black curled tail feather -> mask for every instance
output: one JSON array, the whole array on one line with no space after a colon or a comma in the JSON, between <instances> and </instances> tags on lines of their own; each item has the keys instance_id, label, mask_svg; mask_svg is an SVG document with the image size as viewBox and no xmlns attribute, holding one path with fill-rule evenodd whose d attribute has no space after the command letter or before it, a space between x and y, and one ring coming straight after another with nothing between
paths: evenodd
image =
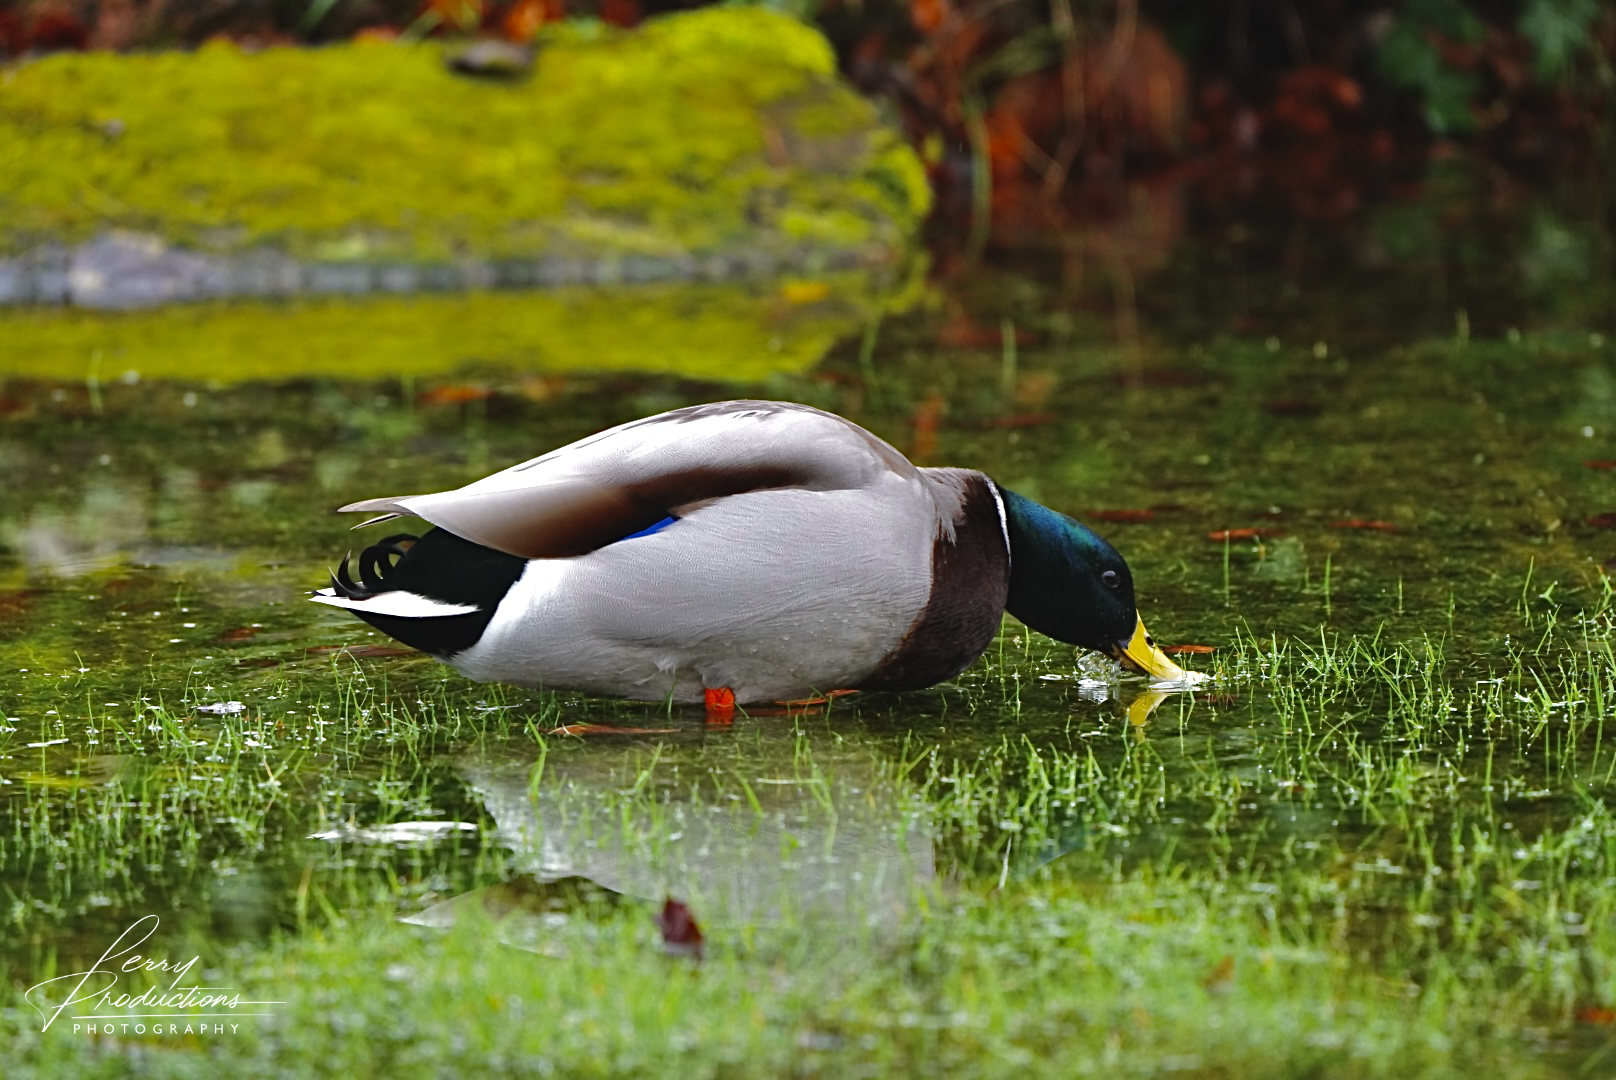
<instances>
[{"instance_id":1,"label":"black curled tail feather","mask_svg":"<svg viewBox=\"0 0 1616 1080\"><path fill-rule=\"evenodd\" d=\"M355 559L350 552L331 576L333 592L347 600L364 601L376 595L403 592L453 605L469 605L474 609L462 614L421 617L385 614L357 604L349 608L352 614L404 644L447 659L477 643L508 590L520 578L526 566L526 559L476 544L440 528L432 528L418 538L407 534L392 535L364 549Z\"/></svg>"},{"instance_id":2,"label":"black curled tail feather","mask_svg":"<svg viewBox=\"0 0 1616 1080\"><path fill-rule=\"evenodd\" d=\"M410 534L396 534L363 549L357 561L361 583L354 582L349 570L351 551L331 575L332 588L345 599L358 600L369 599L376 593L395 587L391 580L400 564L406 559L419 538Z\"/></svg>"},{"instance_id":3,"label":"black curled tail feather","mask_svg":"<svg viewBox=\"0 0 1616 1080\"><path fill-rule=\"evenodd\" d=\"M418 541L418 537L408 534L396 534L368 547L361 553L358 565L362 584L372 592L381 591L388 587L385 582Z\"/></svg>"}]
</instances>

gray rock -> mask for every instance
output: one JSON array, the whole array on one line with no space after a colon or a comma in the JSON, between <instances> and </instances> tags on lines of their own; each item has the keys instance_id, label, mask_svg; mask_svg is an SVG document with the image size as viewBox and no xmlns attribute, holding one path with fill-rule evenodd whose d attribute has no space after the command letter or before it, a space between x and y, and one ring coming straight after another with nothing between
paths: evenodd
<instances>
[{"instance_id":1,"label":"gray rock","mask_svg":"<svg viewBox=\"0 0 1616 1080\"><path fill-rule=\"evenodd\" d=\"M67 281L69 249L52 243L17 256L0 259L0 304L63 304L68 300Z\"/></svg>"},{"instance_id":2,"label":"gray rock","mask_svg":"<svg viewBox=\"0 0 1616 1080\"><path fill-rule=\"evenodd\" d=\"M472 258L442 263L376 262L337 260L304 260L272 249L254 249L226 254L184 249L151 235L121 230L106 233L75 248L51 243L18 255L0 258L0 305L71 305L90 309L123 310L230 297L287 297L299 295L434 292L474 289L552 287L584 284L611 285L675 280L722 281L774 275L792 267L820 270L868 263L871 253L752 250L697 255L561 254L493 260Z\"/></svg>"},{"instance_id":3,"label":"gray rock","mask_svg":"<svg viewBox=\"0 0 1616 1080\"><path fill-rule=\"evenodd\" d=\"M159 237L119 230L98 237L72 251L67 271L68 302L77 306L100 309L130 309L227 294L229 273L219 260L169 247Z\"/></svg>"}]
</instances>

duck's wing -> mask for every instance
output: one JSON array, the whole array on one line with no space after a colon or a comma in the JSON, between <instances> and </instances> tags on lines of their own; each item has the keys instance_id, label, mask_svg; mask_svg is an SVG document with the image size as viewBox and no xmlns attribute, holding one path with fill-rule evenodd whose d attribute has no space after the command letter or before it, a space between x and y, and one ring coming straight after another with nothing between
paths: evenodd
<instances>
[{"instance_id":1,"label":"duck's wing","mask_svg":"<svg viewBox=\"0 0 1616 1080\"><path fill-rule=\"evenodd\" d=\"M590 551L717 499L762 489L830 490L872 488L894 476L919 482L919 471L896 449L848 420L802 404L763 401L730 401L684 408L623 424L447 492L363 500L343 506L341 511L371 511L386 517L417 516L477 544L526 558L569 556Z\"/></svg>"}]
</instances>

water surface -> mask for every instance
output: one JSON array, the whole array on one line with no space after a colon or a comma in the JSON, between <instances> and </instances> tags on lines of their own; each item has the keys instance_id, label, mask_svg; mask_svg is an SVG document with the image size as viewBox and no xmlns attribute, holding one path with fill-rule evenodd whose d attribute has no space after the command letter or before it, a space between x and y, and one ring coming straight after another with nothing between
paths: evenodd
<instances>
[{"instance_id":1,"label":"water surface","mask_svg":"<svg viewBox=\"0 0 1616 1080\"><path fill-rule=\"evenodd\" d=\"M1431 891L1432 834L1607 835L1614 743L1561 700L1527 692L1591 662L1609 629L1577 620L1608 609L1607 564L1616 559L1616 350L1612 343L1611 241L1599 222L1550 199L1499 208L1474 181L1380 208L1345 228L1200 223L1158 252L1080 247L938 267L928 289L889 301L809 282L533 297L574 352L554 359L539 317L491 357L486 337L441 325L402 372L368 362L341 305L210 308L82 327L82 373L60 327L39 328L68 361L11 355L0 369L0 909L7 922L0 963L18 987L96 956L115 930L157 912L167 933L206 943L256 941L334 910L380 903L425 926L454 922L458 904L510 915L508 940L543 952L549 928L606 904L685 899L714 934L791 922L905 933L938 896L1054 877L1084 888L1150 864L1215 876L1238 866L1261 897L1265 866L1315 873L1339 892L1285 903L1352 905L1366 961L1403 941L1403 926L1444 926L1469 893ZM697 713L470 683L305 596L355 542L333 507L362 497L451 487L606 426L679 405L744 395L800 400L849 415L924 464L965 464L1096 526L1131 560L1144 613L1159 642L1200 647L1179 659L1224 677L1210 692L1153 700L1138 681L1010 623L982 661L949 686L716 725ZM109 350L193 355L212 325L223 328L216 372L143 373ZM593 359L613 312L658 314L631 335L636 351ZM722 335L726 361L706 366L656 360L702 352L693 327ZM1290 691L1267 677L1253 642L1294 655ZM550 735L572 724L637 729L633 734ZM355 353L353 378L331 363L337 344ZM280 352L320 360L273 375ZM1369 642L1381 668L1339 652Z\"/></svg>"}]
</instances>

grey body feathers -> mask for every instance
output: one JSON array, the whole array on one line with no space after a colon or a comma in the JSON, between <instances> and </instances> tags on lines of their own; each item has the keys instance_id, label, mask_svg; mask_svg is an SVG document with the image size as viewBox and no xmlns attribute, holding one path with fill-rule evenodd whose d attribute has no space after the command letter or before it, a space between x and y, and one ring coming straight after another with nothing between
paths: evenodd
<instances>
[{"instance_id":1,"label":"grey body feathers","mask_svg":"<svg viewBox=\"0 0 1616 1080\"><path fill-rule=\"evenodd\" d=\"M1009 554L999 494L989 479L967 470L917 469L893 448L850 422L805 406L766 402L725 402L633 421L447 493L368 500L343 508L420 516L469 540L532 560L500 603L480 640L448 661L472 679L542 685L645 700L701 701L705 688L730 687L740 702L787 700L844 688L905 689L951 677L978 655L998 628L1008 586ZM649 535L610 542L671 515L676 522Z\"/></svg>"}]
</instances>

